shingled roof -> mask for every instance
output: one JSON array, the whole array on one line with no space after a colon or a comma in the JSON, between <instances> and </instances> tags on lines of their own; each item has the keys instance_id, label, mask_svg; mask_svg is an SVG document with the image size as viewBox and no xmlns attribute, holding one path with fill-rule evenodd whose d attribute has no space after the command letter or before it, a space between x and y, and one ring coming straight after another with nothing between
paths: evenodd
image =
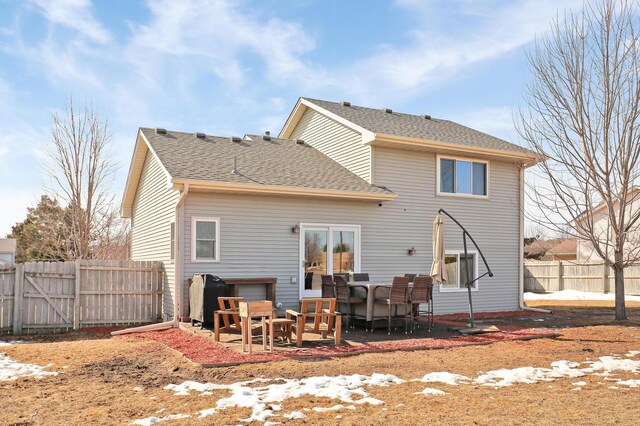
<instances>
[{"instance_id":1,"label":"shingled roof","mask_svg":"<svg viewBox=\"0 0 640 426\"><path fill-rule=\"evenodd\" d=\"M390 135L408 138L448 143L465 146L510 152L536 157L534 152L520 146L451 121L433 117L427 118L423 115L414 115L396 112L387 112L383 109L376 109L353 105L351 104L347 106L340 103L303 97L303 99L352 123L377 135Z\"/></svg>"},{"instance_id":2,"label":"shingled roof","mask_svg":"<svg viewBox=\"0 0 640 426\"><path fill-rule=\"evenodd\" d=\"M338 191L376 195L393 195L393 192L383 187L372 185L309 145L290 139L284 139L272 137L265 141L262 136L250 135L233 142L231 138L206 135L200 139L192 133L169 131L158 133L153 129L141 128L140 130L174 182L190 180L209 182L289 187L295 188ZM232 173L235 161L237 173Z\"/></svg>"}]
</instances>

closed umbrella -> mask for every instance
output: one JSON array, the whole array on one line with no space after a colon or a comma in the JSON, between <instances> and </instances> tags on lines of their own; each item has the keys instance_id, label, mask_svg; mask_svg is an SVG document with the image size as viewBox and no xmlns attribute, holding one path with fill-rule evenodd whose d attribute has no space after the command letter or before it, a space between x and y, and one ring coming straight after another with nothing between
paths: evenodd
<instances>
[{"instance_id":1,"label":"closed umbrella","mask_svg":"<svg viewBox=\"0 0 640 426\"><path fill-rule=\"evenodd\" d=\"M447 283L447 279L445 265L445 256L444 233L444 222L440 214L437 214L433 223L433 261L431 269L431 275L434 280L443 284Z\"/></svg>"}]
</instances>

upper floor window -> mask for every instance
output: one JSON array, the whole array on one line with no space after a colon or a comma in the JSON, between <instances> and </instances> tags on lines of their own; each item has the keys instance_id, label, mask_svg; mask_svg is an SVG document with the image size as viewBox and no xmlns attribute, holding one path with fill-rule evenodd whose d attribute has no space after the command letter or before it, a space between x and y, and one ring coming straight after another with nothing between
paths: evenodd
<instances>
[{"instance_id":1,"label":"upper floor window","mask_svg":"<svg viewBox=\"0 0 640 426\"><path fill-rule=\"evenodd\" d=\"M475 160L451 157L438 157L438 193L443 194L449 194L484 197L488 196L488 162L481 160Z\"/></svg>"},{"instance_id":2,"label":"upper floor window","mask_svg":"<svg viewBox=\"0 0 640 426\"><path fill-rule=\"evenodd\" d=\"M220 218L214 218L192 217L192 224L191 228L192 242L191 257L193 262L217 262L221 259L219 253L220 247Z\"/></svg>"}]
</instances>

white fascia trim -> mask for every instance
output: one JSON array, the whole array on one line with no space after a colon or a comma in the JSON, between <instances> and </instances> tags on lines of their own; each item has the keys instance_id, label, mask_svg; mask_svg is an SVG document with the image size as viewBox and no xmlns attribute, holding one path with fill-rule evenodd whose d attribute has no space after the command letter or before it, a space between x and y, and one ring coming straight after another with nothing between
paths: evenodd
<instances>
[{"instance_id":1,"label":"white fascia trim","mask_svg":"<svg viewBox=\"0 0 640 426\"><path fill-rule=\"evenodd\" d=\"M358 132L362 135L362 143L368 143L376 139L376 135L374 133L360 126L359 126L348 120L317 105L312 102L302 98L299 100L300 104L313 109L322 114L347 127ZM286 124L289 126L290 122ZM287 127L287 131L289 130Z\"/></svg>"}]
</instances>

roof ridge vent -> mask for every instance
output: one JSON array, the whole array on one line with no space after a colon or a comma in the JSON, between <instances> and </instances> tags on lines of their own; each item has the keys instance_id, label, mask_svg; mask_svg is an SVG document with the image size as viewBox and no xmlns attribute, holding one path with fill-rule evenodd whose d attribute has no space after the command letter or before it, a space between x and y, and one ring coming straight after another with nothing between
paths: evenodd
<instances>
[{"instance_id":1,"label":"roof ridge vent","mask_svg":"<svg viewBox=\"0 0 640 426\"><path fill-rule=\"evenodd\" d=\"M393 111L392 109L388 108L383 108L382 111L384 111L386 113L392 113Z\"/></svg>"},{"instance_id":2,"label":"roof ridge vent","mask_svg":"<svg viewBox=\"0 0 640 426\"><path fill-rule=\"evenodd\" d=\"M196 138L203 139L206 137L205 133L197 132L195 133L194 134L194 135Z\"/></svg>"},{"instance_id":3,"label":"roof ridge vent","mask_svg":"<svg viewBox=\"0 0 640 426\"><path fill-rule=\"evenodd\" d=\"M342 101L341 104L342 106L349 107L351 106L351 103L347 101Z\"/></svg>"},{"instance_id":4,"label":"roof ridge vent","mask_svg":"<svg viewBox=\"0 0 640 426\"><path fill-rule=\"evenodd\" d=\"M265 131L263 136L262 137L263 140L267 141L271 141L270 131Z\"/></svg>"},{"instance_id":5,"label":"roof ridge vent","mask_svg":"<svg viewBox=\"0 0 640 426\"><path fill-rule=\"evenodd\" d=\"M422 117L427 120L431 120L432 116L431 118L431 115L423 115Z\"/></svg>"},{"instance_id":6,"label":"roof ridge vent","mask_svg":"<svg viewBox=\"0 0 640 426\"><path fill-rule=\"evenodd\" d=\"M238 143L242 141L242 139L241 138L236 136L232 136L231 138L230 136L230 141L233 142L234 142Z\"/></svg>"},{"instance_id":7,"label":"roof ridge vent","mask_svg":"<svg viewBox=\"0 0 640 426\"><path fill-rule=\"evenodd\" d=\"M305 141L301 139L297 139L295 140L296 144L301 145L305 145Z\"/></svg>"},{"instance_id":8,"label":"roof ridge vent","mask_svg":"<svg viewBox=\"0 0 640 426\"><path fill-rule=\"evenodd\" d=\"M167 132L168 131L164 128L155 128L156 135L157 134L166 134Z\"/></svg>"}]
</instances>

